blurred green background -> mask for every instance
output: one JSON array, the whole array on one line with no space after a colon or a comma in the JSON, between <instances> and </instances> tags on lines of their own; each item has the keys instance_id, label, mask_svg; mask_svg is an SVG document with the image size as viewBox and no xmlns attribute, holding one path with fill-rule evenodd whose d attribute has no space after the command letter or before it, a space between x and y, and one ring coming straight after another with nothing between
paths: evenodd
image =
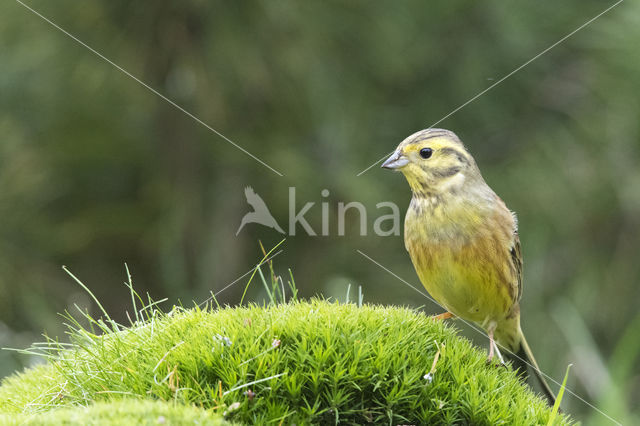
<instances>
[{"instance_id":1,"label":"blurred green background","mask_svg":"<svg viewBox=\"0 0 640 426\"><path fill-rule=\"evenodd\" d=\"M373 236L372 223L381 213L375 203L392 200L405 210L411 194L403 177L375 167L360 176L356 175L392 149L407 135L430 125L612 4L600 1L537 2L533 1L353 2L88 1L37 1L26 3L285 175L279 177L14 1L2 2L0 15L0 347L26 347L44 332L64 339L63 320L56 314L77 306L98 313L88 296L60 268L65 264L88 285L116 320L125 322L130 305L124 263L129 263L137 290L171 303L201 301L247 271L260 259L259 240L269 249L283 237L278 232L253 223L235 235L243 215L249 211L243 188L251 184L285 230L289 216L288 187L295 186L298 211L305 202L316 202L306 217L316 232L321 232L321 201L329 204L330 236L307 236L299 226L274 263L283 276L291 267L302 296L322 295L344 300L348 285L362 286L365 302L422 306L427 313L440 312L432 303L357 253L359 249L412 284L420 286L400 236ZM637 308L640 297L640 99L640 3L624 2L437 126L456 131L474 155L487 181L519 216L525 263L523 328L543 370L560 381L568 363L574 364L568 386L617 420L629 424L640 421L640 315ZM337 204L359 200L368 208L368 236L360 236L358 214L349 212L345 237L337 235ZM612 424L609 420L570 394L565 396L564 409L587 424ZM0 351L0 378L37 360L10 352ZM246 278L217 296L221 303L238 304ZM464 333L485 347L488 342L460 323ZM258 285L250 289L249 300L260 301L265 296Z\"/></svg>"}]
</instances>

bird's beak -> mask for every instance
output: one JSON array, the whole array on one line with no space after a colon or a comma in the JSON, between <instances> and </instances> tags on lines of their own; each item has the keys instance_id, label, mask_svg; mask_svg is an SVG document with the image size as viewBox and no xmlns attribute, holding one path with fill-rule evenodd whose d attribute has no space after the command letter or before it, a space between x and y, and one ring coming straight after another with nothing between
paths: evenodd
<instances>
[{"instance_id":1,"label":"bird's beak","mask_svg":"<svg viewBox=\"0 0 640 426\"><path fill-rule=\"evenodd\" d=\"M381 167L392 170L399 169L407 165L409 161L404 155L397 151L395 151L389 158L382 163Z\"/></svg>"}]
</instances>

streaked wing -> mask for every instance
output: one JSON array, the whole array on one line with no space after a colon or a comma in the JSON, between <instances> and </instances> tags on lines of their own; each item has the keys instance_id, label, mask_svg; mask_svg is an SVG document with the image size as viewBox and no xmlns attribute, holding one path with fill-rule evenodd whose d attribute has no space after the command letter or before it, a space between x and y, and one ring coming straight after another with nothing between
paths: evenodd
<instances>
[{"instance_id":1,"label":"streaked wing","mask_svg":"<svg viewBox=\"0 0 640 426\"><path fill-rule=\"evenodd\" d=\"M510 250L511 257L511 261L513 265L516 274L517 280L517 290L516 295L515 302L519 301L522 295L523 285L523 261L520 242L519 237L517 230L514 230L514 238L513 245Z\"/></svg>"}]
</instances>

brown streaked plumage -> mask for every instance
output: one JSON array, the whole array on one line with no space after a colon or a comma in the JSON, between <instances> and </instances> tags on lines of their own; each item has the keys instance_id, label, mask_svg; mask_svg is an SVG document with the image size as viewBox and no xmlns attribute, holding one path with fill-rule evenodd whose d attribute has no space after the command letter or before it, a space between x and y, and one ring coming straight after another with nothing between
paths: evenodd
<instances>
[{"instance_id":1,"label":"brown streaked plumage","mask_svg":"<svg viewBox=\"0 0 640 426\"><path fill-rule=\"evenodd\" d=\"M382 167L399 170L404 174L412 190L412 198L405 220L405 244L420 280L433 298L455 316L478 323L487 331L490 339L489 361L493 356L497 343L532 364L548 399L553 404L555 396L542 376L520 327L520 310L519 303L522 293L522 255L515 216L485 182L474 160L461 141L453 132L442 129L426 129L413 134L400 143L393 155L383 163Z\"/></svg>"}]
</instances>

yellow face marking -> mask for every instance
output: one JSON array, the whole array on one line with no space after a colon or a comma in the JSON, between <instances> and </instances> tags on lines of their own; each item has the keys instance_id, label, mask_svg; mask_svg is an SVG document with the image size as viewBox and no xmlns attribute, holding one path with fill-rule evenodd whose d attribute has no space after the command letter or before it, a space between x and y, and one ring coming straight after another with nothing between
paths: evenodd
<instances>
[{"instance_id":1,"label":"yellow face marking","mask_svg":"<svg viewBox=\"0 0 640 426\"><path fill-rule=\"evenodd\" d=\"M399 144L396 152L409 161L401 170L408 181L414 193L419 196L431 196L446 192L458 187L464 183L467 170L476 168L475 162L455 135L448 133L444 134L428 135L435 132L420 132L416 135L412 135ZM426 148L431 149L431 155L427 158L421 157L421 151Z\"/></svg>"}]
</instances>

